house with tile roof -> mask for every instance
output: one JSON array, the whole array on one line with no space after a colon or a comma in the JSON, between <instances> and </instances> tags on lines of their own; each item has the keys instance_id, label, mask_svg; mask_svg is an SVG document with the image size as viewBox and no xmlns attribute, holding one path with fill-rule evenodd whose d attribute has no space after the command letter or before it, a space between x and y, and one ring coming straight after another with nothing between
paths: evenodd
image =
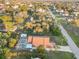
<instances>
[{"instance_id":1,"label":"house with tile roof","mask_svg":"<svg viewBox=\"0 0 79 59\"><path fill-rule=\"evenodd\" d=\"M19 50L29 50L27 49L31 50L40 46L44 46L44 48L54 48L55 47L55 43L52 41L50 41L50 37L48 36L36 36L38 35L33 36L33 35L22 34L21 33L20 38L16 46L16 49Z\"/></svg>"},{"instance_id":2,"label":"house with tile roof","mask_svg":"<svg viewBox=\"0 0 79 59\"><path fill-rule=\"evenodd\" d=\"M46 36L28 36L28 42L32 44L34 47L43 46L46 48L52 48L56 45L55 44L54 42L50 42L50 37Z\"/></svg>"}]
</instances>

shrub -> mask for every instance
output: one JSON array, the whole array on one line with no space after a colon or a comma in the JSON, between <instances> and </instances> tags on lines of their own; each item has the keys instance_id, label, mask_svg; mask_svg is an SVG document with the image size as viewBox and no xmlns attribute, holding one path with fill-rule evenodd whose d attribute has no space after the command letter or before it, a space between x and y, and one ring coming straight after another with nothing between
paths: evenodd
<instances>
[{"instance_id":1,"label":"shrub","mask_svg":"<svg viewBox=\"0 0 79 59\"><path fill-rule=\"evenodd\" d=\"M51 33L55 36L57 36L61 35L61 32L59 28L58 27L54 27L56 28L51 29Z\"/></svg>"}]
</instances>

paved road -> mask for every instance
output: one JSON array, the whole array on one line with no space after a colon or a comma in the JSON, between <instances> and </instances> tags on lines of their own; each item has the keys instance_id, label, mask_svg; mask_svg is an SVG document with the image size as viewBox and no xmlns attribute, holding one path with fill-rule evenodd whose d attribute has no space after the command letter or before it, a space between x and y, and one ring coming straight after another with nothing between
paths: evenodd
<instances>
[{"instance_id":1,"label":"paved road","mask_svg":"<svg viewBox=\"0 0 79 59\"><path fill-rule=\"evenodd\" d=\"M61 32L63 35L67 40L67 42L73 53L76 57L78 59L79 59L79 49L74 42L67 32L63 27L62 25L58 25L58 26L61 30ZM48 8L50 15L51 13L52 17L54 17L55 20L55 16Z\"/></svg>"},{"instance_id":2,"label":"paved road","mask_svg":"<svg viewBox=\"0 0 79 59\"><path fill-rule=\"evenodd\" d=\"M79 49L74 42L67 32L63 27L62 25L59 25L59 27L61 30L61 32L63 35L67 40L67 42L73 52L77 58L78 59L79 59Z\"/></svg>"}]
</instances>

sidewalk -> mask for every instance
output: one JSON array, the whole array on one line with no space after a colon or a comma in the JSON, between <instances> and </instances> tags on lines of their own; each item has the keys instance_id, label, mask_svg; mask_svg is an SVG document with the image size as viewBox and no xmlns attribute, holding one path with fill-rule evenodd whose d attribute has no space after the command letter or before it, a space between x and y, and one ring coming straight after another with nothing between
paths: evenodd
<instances>
[{"instance_id":1,"label":"sidewalk","mask_svg":"<svg viewBox=\"0 0 79 59\"><path fill-rule=\"evenodd\" d=\"M58 46L58 48L54 48L50 49L51 48L46 48L47 51L53 50L51 51L57 51L68 52L72 53L72 52L69 46Z\"/></svg>"}]
</instances>

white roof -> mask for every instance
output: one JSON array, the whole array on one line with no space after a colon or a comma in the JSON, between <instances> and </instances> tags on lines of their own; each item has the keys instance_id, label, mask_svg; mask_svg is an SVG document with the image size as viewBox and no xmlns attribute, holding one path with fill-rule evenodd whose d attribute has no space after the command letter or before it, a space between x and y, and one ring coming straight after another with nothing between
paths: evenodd
<instances>
[{"instance_id":1,"label":"white roof","mask_svg":"<svg viewBox=\"0 0 79 59\"><path fill-rule=\"evenodd\" d=\"M27 34L21 34L21 37L27 37Z\"/></svg>"},{"instance_id":2,"label":"white roof","mask_svg":"<svg viewBox=\"0 0 79 59\"><path fill-rule=\"evenodd\" d=\"M37 57L38 58L31 58L34 59L41 59Z\"/></svg>"}]
</instances>

